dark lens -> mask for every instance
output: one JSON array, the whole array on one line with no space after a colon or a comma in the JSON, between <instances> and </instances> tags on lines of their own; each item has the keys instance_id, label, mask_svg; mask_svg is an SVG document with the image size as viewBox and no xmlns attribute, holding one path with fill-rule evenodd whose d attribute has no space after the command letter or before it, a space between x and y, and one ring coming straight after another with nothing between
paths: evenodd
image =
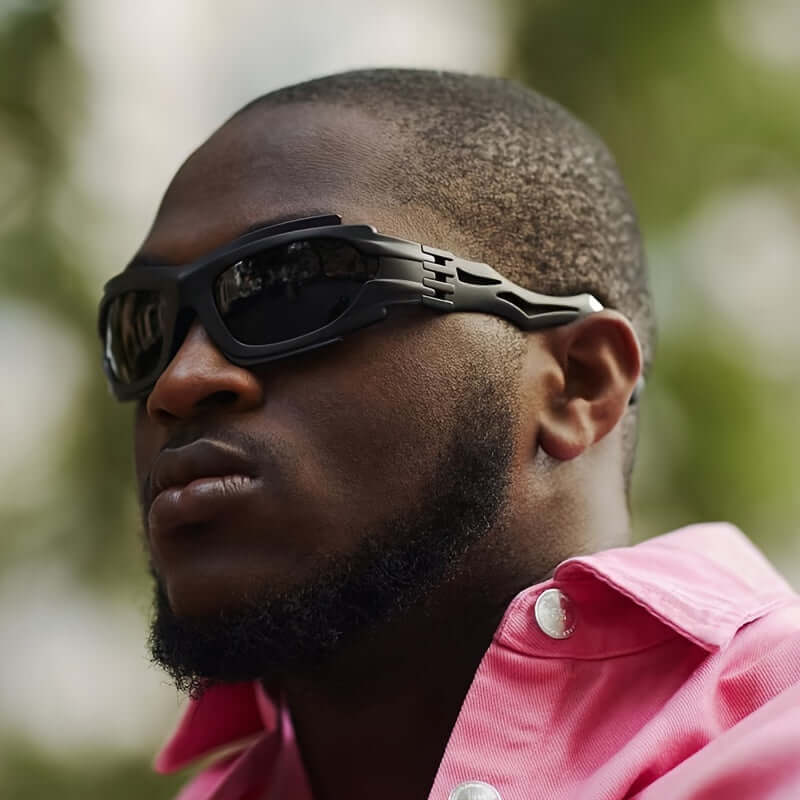
<instances>
[{"instance_id":1,"label":"dark lens","mask_svg":"<svg viewBox=\"0 0 800 800\"><path fill-rule=\"evenodd\" d=\"M129 291L115 298L110 304L106 318L105 355L115 377L119 382L130 384L146 377L154 371L159 361L163 344L163 299L159 293L148 291Z\"/></svg>"},{"instance_id":2,"label":"dark lens","mask_svg":"<svg viewBox=\"0 0 800 800\"><path fill-rule=\"evenodd\" d=\"M304 335L329 324L342 315L353 302L364 283L377 273L377 259L363 256L349 243L335 239L306 239L258 252L234 264L222 272L215 283L214 294L217 307L230 333L242 343L257 345L274 343Z\"/></svg>"}]
</instances>

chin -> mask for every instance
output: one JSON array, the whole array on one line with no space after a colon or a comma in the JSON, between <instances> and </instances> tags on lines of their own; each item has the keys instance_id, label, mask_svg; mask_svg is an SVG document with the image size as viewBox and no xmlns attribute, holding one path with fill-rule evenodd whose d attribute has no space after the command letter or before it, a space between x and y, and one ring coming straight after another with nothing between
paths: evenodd
<instances>
[{"instance_id":1,"label":"chin","mask_svg":"<svg viewBox=\"0 0 800 800\"><path fill-rule=\"evenodd\" d=\"M186 570L168 574L162 580L167 603L171 612L176 618L201 621L236 615L266 601L275 583L266 578L259 579L247 574L241 575L228 572L221 574Z\"/></svg>"}]
</instances>

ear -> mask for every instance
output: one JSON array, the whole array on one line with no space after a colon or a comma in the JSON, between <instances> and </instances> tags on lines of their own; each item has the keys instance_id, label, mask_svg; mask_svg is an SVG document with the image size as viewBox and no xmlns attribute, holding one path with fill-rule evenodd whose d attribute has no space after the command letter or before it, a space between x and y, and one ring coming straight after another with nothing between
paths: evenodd
<instances>
[{"instance_id":1,"label":"ear","mask_svg":"<svg viewBox=\"0 0 800 800\"><path fill-rule=\"evenodd\" d=\"M563 461L575 458L613 429L626 411L642 368L642 354L634 328L624 316L612 309L587 315L576 322L548 330L548 343L559 368L555 371L540 422L539 441L544 450L553 457Z\"/></svg>"}]
</instances>

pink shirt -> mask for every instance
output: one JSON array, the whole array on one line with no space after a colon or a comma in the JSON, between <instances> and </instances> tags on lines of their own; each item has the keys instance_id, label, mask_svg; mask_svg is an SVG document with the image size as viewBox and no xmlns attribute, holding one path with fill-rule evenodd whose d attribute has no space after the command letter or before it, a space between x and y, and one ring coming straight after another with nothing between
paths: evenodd
<instances>
[{"instance_id":1,"label":"pink shirt","mask_svg":"<svg viewBox=\"0 0 800 800\"><path fill-rule=\"evenodd\" d=\"M555 571L553 578L522 591L510 604L479 667L453 728L428 800L621 800L800 799L800 598L735 526L718 523L690 526L636 545L565 560ZM156 770L168 773L228 745L228 752L198 774L180 793L179 800L312 800L286 708L275 706L256 683L215 688L188 707L176 731L156 759ZM232 755L230 745L245 740Z\"/></svg>"}]
</instances>

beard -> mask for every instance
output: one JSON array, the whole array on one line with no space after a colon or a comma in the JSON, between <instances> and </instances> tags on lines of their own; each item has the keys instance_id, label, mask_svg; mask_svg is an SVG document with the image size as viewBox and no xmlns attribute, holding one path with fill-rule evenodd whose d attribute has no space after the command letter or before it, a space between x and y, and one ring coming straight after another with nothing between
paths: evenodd
<instances>
[{"instance_id":1,"label":"beard","mask_svg":"<svg viewBox=\"0 0 800 800\"><path fill-rule=\"evenodd\" d=\"M149 641L152 659L170 675L178 689L198 698L212 684L252 680L279 681L283 675L312 676L321 672L334 656L375 629L426 603L438 588L457 577L469 551L491 532L496 536L508 502L511 462L518 421L508 389L484 376L472 384L469 396L462 399L432 484L426 483L421 502L361 537L359 545L352 552L321 557L310 577L300 584L281 590L266 588L237 607L202 618L178 617L172 610L162 578L150 567L155 581L155 606Z\"/></svg>"}]
</instances>

